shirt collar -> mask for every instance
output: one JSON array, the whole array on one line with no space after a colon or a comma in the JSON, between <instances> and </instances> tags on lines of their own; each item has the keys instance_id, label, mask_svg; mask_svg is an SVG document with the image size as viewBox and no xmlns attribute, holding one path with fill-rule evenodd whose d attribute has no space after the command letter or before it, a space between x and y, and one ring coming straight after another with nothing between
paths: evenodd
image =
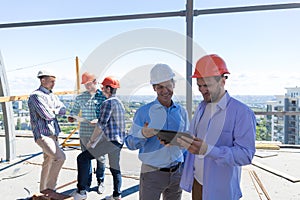
<instances>
[{"instance_id":1,"label":"shirt collar","mask_svg":"<svg viewBox=\"0 0 300 200\"><path fill-rule=\"evenodd\" d=\"M177 104L173 102L175 101L171 100L172 103L170 107L169 106L169 110L171 108L176 108L177 106ZM166 107L164 106L159 102L157 98L156 98L154 102L156 103L154 104L158 104L162 106L162 107Z\"/></svg>"},{"instance_id":2,"label":"shirt collar","mask_svg":"<svg viewBox=\"0 0 300 200\"><path fill-rule=\"evenodd\" d=\"M218 107L223 110L225 109L228 101L229 101L230 97L230 96L227 91L226 91L222 98L220 100L217 104Z\"/></svg>"},{"instance_id":3,"label":"shirt collar","mask_svg":"<svg viewBox=\"0 0 300 200\"><path fill-rule=\"evenodd\" d=\"M40 90L45 93L48 94L52 93L52 90L49 90L42 86L40 86L39 89Z\"/></svg>"},{"instance_id":4,"label":"shirt collar","mask_svg":"<svg viewBox=\"0 0 300 200\"><path fill-rule=\"evenodd\" d=\"M102 91L99 89L97 89L96 92L96 94L98 94L102 95Z\"/></svg>"},{"instance_id":5,"label":"shirt collar","mask_svg":"<svg viewBox=\"0 0 300 200\"><path fill-rule=\"evenodd\" d=\"M219 101L216 106L222 110L226 109L226 106L230 98L231 98L228 92L226 90L225 93L221 99ZM204 101L201 102L201 104L206 106L208 103Z\"/></svg>"}]
</instances>

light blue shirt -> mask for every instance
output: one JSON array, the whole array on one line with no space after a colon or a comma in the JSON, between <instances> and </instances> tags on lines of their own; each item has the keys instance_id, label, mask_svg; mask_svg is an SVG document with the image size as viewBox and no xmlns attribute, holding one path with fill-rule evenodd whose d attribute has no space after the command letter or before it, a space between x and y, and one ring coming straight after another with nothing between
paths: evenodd
<instances>
[{"instance_id":1,"label":"light blue shirt","mask_svg":"<svg viewBox=\"0 0 300 200\"><path fill-rule=\"evenodd\" d=\"M217 105L216 111L209 121L208 124L206 133L202 134L209 147L208 151L204 157L203 180L203 199L208 200L225 199L236 200L242 197L240 186L241 170L241 166L250 164L255 153L256 119L252 110L244 104L233 98L226 92L226 93ZM195 155L188 152L180 184L183 189L190 192L192 188L194 177L194 165ZM190 130L191 134L196 135L195 129L203 114L207 103L203 101L199 105L190 124Z\"/></svg>"},{"instance_id":2,"label":"light blue shirt","mask_svg":"<svg viewBox=\"0 0 300 200\"><path fill-rule=\"evenodd\" d=\"M163 129L177 131L187 131L189 123L188 118L187 112L181 105L174 103L168 108L159 103L158 99L145 105L138 109L134 116L133 123L128 136L124 139L127 146L130 150L134 150L139 149L139 159L145 164L160 168L169 167L179 162L183 162L183 149L176 146L166 146L162 145L156 135L150 138L146 138L142 135L141 130L146 122L148 124L148 128Z\"/></svg>"}]
</instances>

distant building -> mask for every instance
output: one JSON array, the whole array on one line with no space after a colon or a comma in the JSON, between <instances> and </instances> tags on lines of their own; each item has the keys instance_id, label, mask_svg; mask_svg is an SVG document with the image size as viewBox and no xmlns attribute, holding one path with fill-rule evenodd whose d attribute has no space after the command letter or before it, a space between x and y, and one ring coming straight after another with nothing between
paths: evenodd
<instances>
[{"instance_id":1,"label":"distant building","mask_svg":"<svg viewBox=\"0 0 300 200\"><path fill-rule=\"evenodd\" d=\"M266 118L267 120L266 127L269 133L271 133L271 141L279 141L285 144L300 144L300 136L299 138L300 130L300 120L299 115L267 115ZM285 95L277 95L275 101L271 101L267 102L267 112L272 112L276 111L280 112L284 111L288 112L289 111L295 111L300 112L300 87L293 87L291 88L286 88L287 92Z\"/></svg>"},{"instance_id":2,"label":"distant building","mask_svg":"<svg viewBox=\"0 0 300 200\"><path fill-rule=\"evenodd\" d=\"M299 137L300 130L299 127L300 122L299 117L299 115L286 115L285 118L285 127L284 132L285 130L285 136L284 143L289 144L300 144ZM296 87L294 88L286 88L287 90L285 101L285 105L284 107L285 111L299 111L300 88Z\"/></svg>"},{"instance_id":3,"label":"distant building","mask_svg":"<svg viewBox=\"0 0 300 200\"><path fill-rule=\"evenodd\" d=\"M269 134L270 132L271 137L271 141L279 141L283 143L284 143L284 116L276 115L267 115L266 118L266 127ZM268 101L267 104L267 112L279 112L284 111L284 95L275 95L276 100L274 101Z\"/></svg>"}]
</instances>

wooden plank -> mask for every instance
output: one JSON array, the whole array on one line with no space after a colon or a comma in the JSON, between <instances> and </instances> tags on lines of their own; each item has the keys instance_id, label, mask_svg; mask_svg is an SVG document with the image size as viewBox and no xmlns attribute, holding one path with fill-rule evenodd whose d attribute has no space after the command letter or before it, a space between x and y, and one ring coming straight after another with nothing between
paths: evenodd
<instances>
[{"instance_id":1,"label":"wooden plank","mask_svg":"<svg viewBox=\"0 0 300 200\"><path fill-rule=\"evenodd\" d=\"M252 176L256 182L256 184L257 182L264 195L267 199L267 200L271 200L270 196L268 195L267 190L266 190L258 176L254 170L250 170L249 173L252 179Z\"/></svg>"},{"instance_id":2,"label":"wooden plank","mask_svg":"<svg viewBox=\"0 0 300 200\"><path fill-rule=\"evenodd\" d=\"M256 151L255 154L255 156L262 158L273 157L274 156L278 156L278 153L274 152L266 152Z\"/></svg>"},{"instance_id":3,"label":"wooden plank","mask_svg":"<svg viewBox=\"0 0 300 200\"><path fill-rule=\"evenodd\" d=\"M294 183L299 182L300 182L300 179L292 176L283 172L272 168L258 162L254 161L252 161L252 165L253 165L262 169L273 174L283 178L290 181Z\"/></svg>"},{"instance_id":4,"label":"wooden plank","mask_svg":"<svg viewBox=\"0 0 300 200\"><path fill-rule=\"evenodd\" d=\"M280 148L280 146L275 144L260 143L256 143L255 145L256 149L262 149L275 150L279 150Z\"/></svg>"},{"instance_id":5,"label":"wooden plank","mask_svg":"<svg viewBox=\"0 0 300 200\"><path fill-rule=\"evenodd\" d=\"M0 97L0 103L3 102L17 101L26 100L28 99L29 95L20 95L18 96L4 96ZM76 89L75 91L66 91L54 92L54 94L59 95L73 94L77 94L77 93Z\"/></svg>"}]
</instances>

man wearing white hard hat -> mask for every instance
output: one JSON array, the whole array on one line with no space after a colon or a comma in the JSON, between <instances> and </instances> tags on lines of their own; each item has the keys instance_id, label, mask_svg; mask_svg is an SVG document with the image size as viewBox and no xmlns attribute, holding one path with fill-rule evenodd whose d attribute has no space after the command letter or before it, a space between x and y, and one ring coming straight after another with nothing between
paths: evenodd
<instances>
[{"instance_id":1,"label":"man wearing white hard hat","mask_svg":"<svg viewBox=\"0 0 300 200\"><path fill-rule=\"evenodd\" d=\"M153 101L139 108L135 114L132 126L128 136L126 137L125 142L127 146L130 150L134 150L139 149L139 158L142 162L140 178L140 183L139 198L142 200L159 200L162 194L164 200L177 200L181 199L182 191L179 184L182 170L182 164L184 160L183 151L180 147L171 145L165 145L160 142L155 129L175 131L187 131L189 122L187 112L183 107L172 100L173 92L175 85L174 79L175 74L169 66L165 64L156 64L152 69L150 73L150 82L158 97Z\"/></svg>"},{"instance_id":2,"label":"man wearing white hard hat","mask_svg":"<svg viewBox=\"0 0 300 200\"><path fill-rule=\"evenodd\" d=\"M30 115L31 124L35 142L41 147L43 151L44 159L42 166L41 176L40 181L40 191L47 189L55 190L56 185L58 176L64 162L66 158L64 153L61 149L57 140L58 136L61 131L56 116L59 115L65 115L66 111L64 104L60 101L58 97L51 92L55 84L56 77L50 72L46 70L39 71L37 76L40 80L40 87L36 90L29 96L28 104Z\"/></svg>"}]
</instances>

